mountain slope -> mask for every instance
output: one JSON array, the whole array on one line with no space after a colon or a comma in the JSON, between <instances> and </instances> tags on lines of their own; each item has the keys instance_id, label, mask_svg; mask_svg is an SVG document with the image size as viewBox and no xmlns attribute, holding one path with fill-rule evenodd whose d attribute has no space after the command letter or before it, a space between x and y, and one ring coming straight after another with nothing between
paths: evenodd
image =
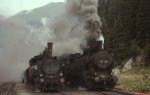
<instances>
[{"instance_id":1,"label":"mountain slope","mask_svg":"<svg viewBox=\"0 0 150 95\"><path fill-rule=\"evenodd\" d=\"M51 19L52 18L62 13L64 10L65 3L60 2L58 3L50 3L44 6L37 8L34 9L30 11L25 10L20 12L20 13L17 14L9 18L10 19L15 19L23 21L28 24L31 25L36 25L41 24L41 19L46 17L47 18Z\"/></svg>"}]
</instances>

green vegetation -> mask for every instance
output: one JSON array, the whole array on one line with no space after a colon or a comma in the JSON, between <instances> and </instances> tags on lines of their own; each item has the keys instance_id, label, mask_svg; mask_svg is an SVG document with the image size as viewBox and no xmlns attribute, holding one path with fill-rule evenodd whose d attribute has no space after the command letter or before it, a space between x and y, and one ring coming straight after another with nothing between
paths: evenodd
<instances>
[{"instance_id":1,"label":"green vegetation","mask_svg":"<svg viewBox=\"0 0 150 95\"><path fill-rule=\"evenodd\" d=\"M120 64L124 62L123 61L132 57L133 58L140 54L144 55L144 60L146 64L146 65L150 65L150 13L148 9L150 9L150 0L99 0L99 5L98 12L101 18L102 24L102 31L105 38L105 48L112 53L113 53L115 61L115 63L118 65L122 65Z\"/></svg>"},{"instance_id":2,"label":"green vegetation","mask_svg":"<svg viewBox=\"0 0 150 95\"><path fill-rule=\"evenodd\" d=\"M116 65L123 66L126 62L129 59L133 57L133 61L137 61L135 59L137 55L141 55L143 56L143 60L142 60L145 64L146 67L135 67L131 70L129 70L126 72L119 74L119 80L117 88L118 87L124 89L138 91L142 92L149 91L150 93L150 66L147 65L150 65L150 13L148 9L150 9L150 0L99 0L99 3L98 12L101 18L102 24L102 32L104 36L105 40L105 49L113 53Z\"/></svg>"},{"instance_id":3,"label":"green vegetation","mask_svg":"<svg viewBox=\"0 0 150 95\"><path fill-rule=\"evenodd\" d=\"M127 71L128 72L125 72L118 75L119 79L117 88L119 88L133 91L144 92L150 92L150 69L149 69L150 67L142 67L142 68L140 67L136 67L132 69Z\"/></svg>"}]
</instances>

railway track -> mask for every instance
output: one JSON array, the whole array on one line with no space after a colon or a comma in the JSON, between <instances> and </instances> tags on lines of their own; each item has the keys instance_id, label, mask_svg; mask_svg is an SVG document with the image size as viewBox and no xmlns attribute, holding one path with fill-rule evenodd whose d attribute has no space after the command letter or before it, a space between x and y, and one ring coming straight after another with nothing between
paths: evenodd
<instances>
[{"instance_id":1,"label":"railway track","mask_svg":"<svg viewBox=\"0 0 150 95\"><path fill-rule=\"evenodd\" d=\"M37 94L36 92L36 95L68 95L70 94L60 93L41 93Z\"/></svg>"},{"instance_id":2,"label":"railway track","mask_svg":"<svg viewBox=\"0 0 150 95\"><path fill-rule=\"evenodd\" d=\"M65 93L60 91L57 93L60 93L62 95L68 95Z\"/></svg>"},{"instance_id":3,"label":"railway track","mask_svg":"<svg viewBox=\"0 0 150 95\"><path fill-rule=\"evenodd\" d=\"M122 89L112 89L107 91L119 93L125 95L132 95L133 93L133 92L121 90Z\"/></svg>"},{"instance_id":4,"label":"railway track","mask_svg":"<svg viewBox=\"0 0 150 95\"><path fill-rule=\"evenodd\" d=\"M106 91L101 91L97 93L101 93L103 95L133 95L133 93L128 91L124 91L120 89L110 89L112 90L107 89Z\"/></svg>"},{"instance_id":5,"label":"railway track","mask_svg":"<svg viewBox=\"0 0 150 95\"><path fill-rule=\"evenodd\" d=\"M84 91L79 90L71 91L67 91L63 92L59 91L60 94L61 92L61 95L134 95L132 92L126 91L119 89L112 89L114 90L110 89L112 90L98 91L92 91L82 90ZM49 94L52 95L54 94Z\"/></svg>"},{"instance_id":6,"label":"railway track","mask_svg":"<svg viewBox=\"0 0 150 95\"><path fill-rule=\"evenodd\" d=\"M75 89L71 88L73 89L67 88L68 89L59 90L55 92L48 93L42 92L38 92L40 93L35 92L33 88L28 86L28 85L20 83L16 83L16 85L14 89L16 92L17 93L13 95L149 95L147 94L138 94L127 91L126 91L119 89L108 90L102 91L93 91L81 90ZM10 95L8 94L0 94L1 95Z\"/></svg>"},{"instance_id":7,"label":"railway track","mask_svg":"<svg viewBox=\"0 0 150 95\"><path fill-rule=\"evenodd\" d=\"M11 93L13 89L13 88L15 85L15 83L11 82L3 82L0 86L0 95L12 95L12 93Z\"/></svg>"},{"instance_id":8,"label":"railway track","mask_svg":"<svg viewBox=\"0 0 150 95\"><path fill-rule=\"evenodd\" d=\"M122 91L74 91L74 92L58 92L58 93L39 93L39 94L36 94L36 95L148 95L148 94L133 94L133 93L129 93L129 92L126 93L126 92L122 92ZM34 95L35 95L35 94Z\"/></svg>"},{"instance_id":9,"label":"railway track","mask_svg":"<svg viewBox=\"0 0 150 95\"><path fill-rule=\"evenodd\" d=\"M98 95L131 95L133 94L124 93L111 91L105 91L101 92L97 92L100 94Z\"/></svg>"},{"instance_id":10,"label":"railway track","mask_svg":"<svg viewBox=\"0 0 150 95\"><path fill-rule=\"evenodd\" d=\"M56 92L58 93L46 93L43 95L69 95L67 93L60 91Z\"/></svg>"}]
</instances>

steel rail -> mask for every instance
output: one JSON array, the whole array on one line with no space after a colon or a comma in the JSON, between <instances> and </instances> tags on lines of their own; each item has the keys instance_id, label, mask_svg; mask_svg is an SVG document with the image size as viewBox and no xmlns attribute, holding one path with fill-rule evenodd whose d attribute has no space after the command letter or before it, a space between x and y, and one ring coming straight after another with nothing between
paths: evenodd
<instances>
[{"instance_id":1,"label":"steel rail","mask_svg":"<svg viewBox=\"0 0 150 95\"><path fill-rule=\"evenodd\" d=\"M108 89L110 90L106 89L108 90L102 91L97 92L97 93L105 95L112 95L112 93L116 93L117 95L117 93L123 95L132 95L133 93L132 92L122 91L119 89Z\"/></svg>"},{"instance_id":2,"label":"steel rail","mask_svg":"<svg viewBox=\"0 0 150 95\"><path fill-rule=\"evenodd\" d=\"M16 84L12 82L11 81L10 86L6 92L5 95L9 95L10 91L11 92L15 85Z\"/></svg>"},{"instance_id":3,"label":"steel rail","mask_svg":"<svg viewBox=\"0 0 150 95\"><path fill-rule=\"evenodd\" d=\"M9 82L3 82L2 84L1 82L0 88L1 88L7 84Z\"/></svg>"},{"instance_id":4,"label":"steel rail","mask_svg":"<svg viewBox=\"0 0 150 95\"><path fill-rule=\"evenodd\" d=\"M127 93L127 91L123 91L120 89L111 89L106 91L114 92L127 95L132 95L133 93L128 91Z\"/></svg>"},{"instance_id":5,"label":"steel rail","mask_svg":"<svg viewBox=\"0 0 150 95\"><path fill-rule=\"evenodd\" d=\"M2 90L2 92L0 92L0 95L9 95L9 94L15 85L15 83L11 82L5 82L0 85L0 90Z\"/></svg>"},{"instance_id":6,"label":"steel rail","mask_svg":"<svg viewBox=\"0 0 150 95\"><path fill-rule=\"evenodd\" d=\"M97 92L95 93L106 95L111 95L103 92L102 92Z\"/></svg>"},{"instance_id":7,"label":"steel rail","mask_svg":"<svg viewBox=\"0 0 150 95\"><path fill-rule=\"evenodd\" d=\"M62 94L63 95L67 95L67 94L59 90L58 89L58 93Z\"/></svg>"}]
</instances>

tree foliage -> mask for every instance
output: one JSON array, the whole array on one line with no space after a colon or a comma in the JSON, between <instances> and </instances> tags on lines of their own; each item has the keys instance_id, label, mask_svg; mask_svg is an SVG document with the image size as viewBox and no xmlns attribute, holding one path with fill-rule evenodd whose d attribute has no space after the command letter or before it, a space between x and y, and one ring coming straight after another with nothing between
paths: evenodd
<instances>
[{"instance_id":1,"label":"tree foliage","mask_svg":"<svg viewBox=\"0 0 150 95\"><path fill-rule=\"evenodd\" d=\"M147 47L147 44L150 44L150 40L149 42L150 36L150 11L149 13L150 5L150 0L99 0L99 5L98 12L102 20L102 30L105 40L105 49L106 49L112 52L117 63L121 63L124 60L131 57L135 57Z\"/></svg>"}]
</instances>

